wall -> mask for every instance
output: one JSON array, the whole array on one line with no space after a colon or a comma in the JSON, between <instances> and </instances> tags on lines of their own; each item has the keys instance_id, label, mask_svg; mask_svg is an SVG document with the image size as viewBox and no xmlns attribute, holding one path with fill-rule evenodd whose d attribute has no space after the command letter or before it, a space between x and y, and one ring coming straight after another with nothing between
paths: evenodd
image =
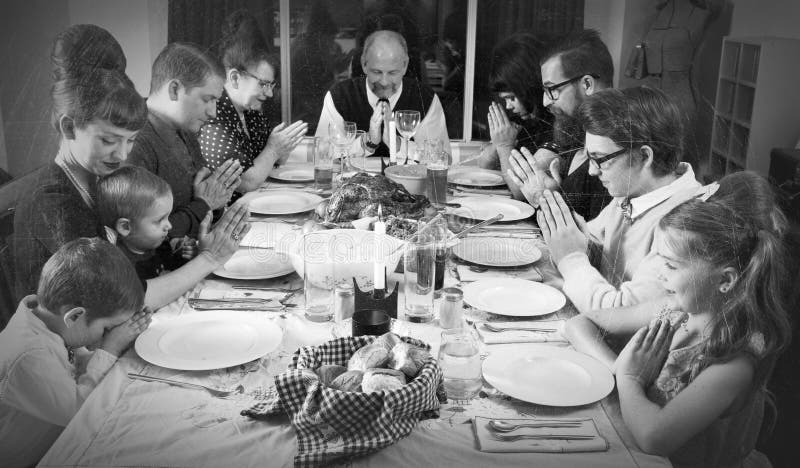
<instances>
[{"instance_id":1,"label":"wall","mask_svg":"<svg viewBox=\"0 0 800 468\"><path fill-rule=\"evenodd\" d=\"M615 86L619 83L621 58L624 48L624 27L629 20L628 13L628 3L636 0L585 0L584 7L584 27L588 29L596 29L607 46L612 57L615 73L614 82Z\"/></svg>"},{"instance_id":2,"label":"wall","mask_svg":"<svg viewBox=\"0 0 800 468\"><path fill-rule=\"evenodd\" d=\"M109 30L121 44L128 61L127 72L141 94L146 96L149 90L150 65L167 41L167 12L168 0L139 0L135 1L117 0L14 0L3 3L0 18L0 63L5 64L0 69L0 110L2 117L6 159L0 151L0 165L15 177L24 174L51 160L57 148L58 137L50 125L50 88L52 83L50 75L49 53L52 42L56 34L72 24L93 23Z\"/></svg>"},{"instance_id":3,"label":"wall","mask_svg":"<svg viewBox=\"0 0 800 468\"><path fill-rule=\"evenodd\" d=\"M767 35L800 39L800 3L796 0L732 0L734 7L730 35L735 36L756 36Z\"/></svg>"}]
</instances>

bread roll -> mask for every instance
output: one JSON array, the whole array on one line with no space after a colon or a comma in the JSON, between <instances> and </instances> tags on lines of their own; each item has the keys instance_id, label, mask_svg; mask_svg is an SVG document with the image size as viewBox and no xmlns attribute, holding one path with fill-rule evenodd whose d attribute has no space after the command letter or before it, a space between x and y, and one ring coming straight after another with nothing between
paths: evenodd
<instances>
[{"instance_id":1,"label":"bread roll","mask_svg":"<svg viewBox=\"0 0 800 468\"><path fill-rule=\"evenodd\" d=\"M337 365L324 365L317 368L316 372L322 384L326 386L330 386L333 381L339 376L347 371L347 368Z\"/></svg>"},{"instance_id":2,"label":"bread roll","mask_svg":"<svg viewBox=\"0 0 800 468\"><path fill-rule=\"evenodd\" d=\"M376 338L371 345L377 346L381 346L385 348L390 353L394 346L402 342L397 334L390 332L388 332ZM376 367L381 367L379 366L373 366Z\"/></svg>"},{"instance_id":3,"label":"bread roll","mask_svg":"<svg viewBox=\"0 0 800 468\"><path fill-rule=\"evenodd\" d=\"M411 378L417 375L427 359L431 355L428 351L419 347L404 342L400 342L393 347L388 365L391 368L402 372L407 376Z\"/></svg>"},{"instance_id":4,"label":"bread roll","mask_svg":"<svg viewBox=\"0 0 800 468\"><path fill-rule=\"evenodd\" d=\"M383 367L388 363L390 355L390 348L388 349L381 343L376 344L372 343L359 349L353 354L348 362L347 370L355 370L364 371L369 368Z\"/></svg>"},{"instance_id":5,"label":"bread roll","mask_svg":"<svg viewBox=\"0 0 800 468\"><path fill-rule=\"evenodd\" d=\"M352 371L348 371L343 373L337 377L331 382L330 387L331 388L338 390L350 392L361 392L361 386L364 373L360 371L354 370Z\"/></svg>"},{"instance_id":6,"label":"bread roll","mask_svg":"<svg viewBox=\"0 0 800 468\"><path fill-rule=\"evenodd\" d=\"M369 393L383 391L389 391L401 388L406 382L405 373L391 369L373 369L367 370L364 374L361 384L362 392Z\"/></svg>"}]
</instances>

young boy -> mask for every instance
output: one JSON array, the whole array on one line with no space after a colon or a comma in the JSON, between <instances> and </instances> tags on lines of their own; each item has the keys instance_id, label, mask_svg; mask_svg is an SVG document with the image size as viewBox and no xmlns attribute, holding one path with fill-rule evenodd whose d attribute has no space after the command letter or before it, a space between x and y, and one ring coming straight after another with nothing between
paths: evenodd
<instances>
[{"instance_id":1,"label":"young boy","mask_svg":"<svg viewBox=\"0 0 800 468\"><path fill-rule=\"evenodd\" d=\"M143 306L144 295L142 285L130 263L119 250L104 240L79 238L62 246L44 265L36 294L25 297L6 327L0 334L0 466L32 466L42 457L88 396L114 364L119 356L150 323L151 315Z\"/></svg>"},{"instance_id":2,"label":"young boy","mask_svg":"<svg viewBox=\"0 0 800 468\"><path fill-rule=\"evenodd\" d=\"M97 188L97 211L110 242L117 245L135 266L140 278L146 282L145 303L150 310L155 310L173 301L191 289L208 275L222 266L236 251L241 240L249 229L247 203L235 204L228 208L212 229L210 210L200 225L196 250L190 253L186 246L173 253L169 243L164 242L171 227L168 217L172 209L173 199L169 185L161 178L140 167L125 166L100 179ZM181 265L186 258L192 259Z\"/></svg>"},{"instance_id":3,"label":"young boy","mask_svg":"<svg viewBox=\"0 0 800 468\"><path fill-rule=\"evenodd\" d=\"M169 243L164 242L172 226L168 219L172 210L173 198L169 185L161 178L140 167L126 166L103 178L98 185L97 209L101 221L105 227L107 237L110 242L117 245L134 265L139 276L143 280L155 278L164 270L172 270L182 265L180 255L172 253Z\"/></svg>"}]
</instances>

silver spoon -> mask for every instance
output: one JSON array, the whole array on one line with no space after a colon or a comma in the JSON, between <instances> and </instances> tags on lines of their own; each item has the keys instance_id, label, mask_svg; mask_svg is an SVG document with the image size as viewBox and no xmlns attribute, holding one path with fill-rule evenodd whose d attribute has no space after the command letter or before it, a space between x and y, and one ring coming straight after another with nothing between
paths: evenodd
<instances>
[{"instance_id":1,"label":"silver spoon","mask_svg":"<svg viewBox=\"0 0 800 468\"><path fill-rule=\"evenodd\" d=\"M513 424L506 421L498 420L492 420L487 424L491 429L500 432L510 432L523 427L539 428L542 427L579 427L582 423L577 420L545 421L518 423Z\"/></svg>"}]
</instances>

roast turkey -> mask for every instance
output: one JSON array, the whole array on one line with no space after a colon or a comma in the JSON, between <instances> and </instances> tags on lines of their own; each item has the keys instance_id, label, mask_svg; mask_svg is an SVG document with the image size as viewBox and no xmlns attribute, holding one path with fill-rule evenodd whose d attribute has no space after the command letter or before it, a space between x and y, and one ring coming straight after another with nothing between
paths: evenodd
<instances>
[{"instance_id":1,"label":"roast turkey","mask_svg":"<svg viewBox=\"0 0 800 468\"><path fill-rule=\"evenodd\" d=\"M382 175L372 175L365 173L358 173L350 178L347 182L334 192L325 210L324 222L334 223L344 227L354 220L378 214L378 206L381 205L381 214L385 217L393 216L399 218L421 219L425 214L425 209L431 206L430 201L423 195L411 195L406 188Z\"/></svg>"}]
</instances>

